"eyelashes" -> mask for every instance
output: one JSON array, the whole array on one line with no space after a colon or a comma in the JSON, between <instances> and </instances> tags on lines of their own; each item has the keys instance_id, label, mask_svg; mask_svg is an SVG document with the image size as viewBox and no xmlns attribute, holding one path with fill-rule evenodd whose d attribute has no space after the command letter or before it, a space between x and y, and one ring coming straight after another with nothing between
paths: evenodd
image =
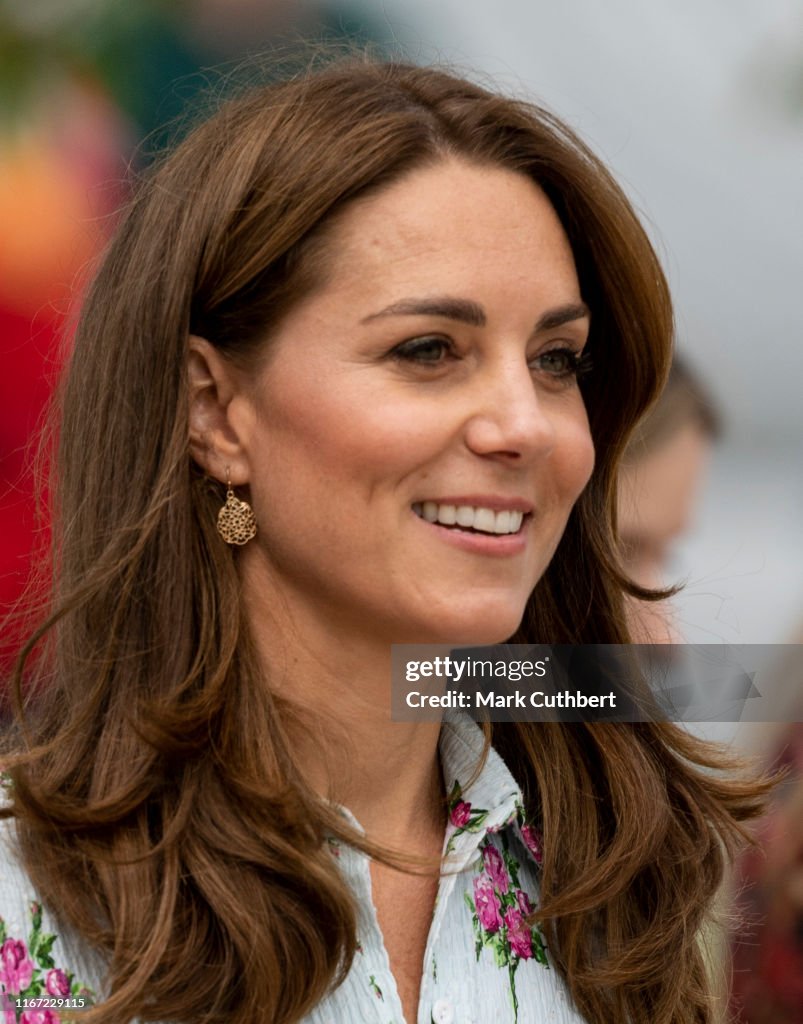
<instances>
[{"instance_id":1,"label":"eyelashes","mask_svg":"<svg viewBox=\"0 0 803 1024\"><path fill-rule=\"evenodd\" d=\"M439 365L446 360L442 357L447 355L456 358L451 343L445 339L434 336L414 338L403 342L392 350L391 354L396 360L427 365Z\"/></svg>"},{"instance_id":2,"label":"eyelashes","mask_svg":"<svg viewBox=\"0 0 803 1024\"><path fill-rule=\"evenodd\" d=\"M431 368L439 368L451 360L457 361L461 358L456 352L453 344L449 339L437 336L425 336L405 341L395 347L389 355L398 362ZM582 378L592 370L592 357L587 347L581 354L567 345L546 350L529 362L532 369L544 371L553 379L563 381Z\"/></svg>"},{"instance_id":3,"label":"eyelashes","mask_svg":"<svg viewBox=\"0 0 803 1024\"><path fill-rule=\"evenodd\" d=\"M569 377L581 378L590 372L592 368L591 354L586 350L579 354L570 348L559 348L549 350L536 358L535 362L542 364L547 361L557 362L557 366L550 371L551 375L561 379Z\"/></svg>"}]
</instances>

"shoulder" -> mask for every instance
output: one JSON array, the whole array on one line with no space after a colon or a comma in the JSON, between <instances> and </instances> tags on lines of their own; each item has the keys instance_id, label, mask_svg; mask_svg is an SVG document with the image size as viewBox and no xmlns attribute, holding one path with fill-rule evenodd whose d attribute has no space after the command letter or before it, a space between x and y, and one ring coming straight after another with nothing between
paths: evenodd
<instances>
[{"instance_id":1,"label":"shoulder","mask_svg":"<svg viewBox=\"0 0 803 1024\"><path fill-rule=\"evenodd\" d=\"M39 1006L44 1009L50 1006L65 1006L64 1000L75 1000L73 1005L86 1006L94 1002L101 983L102 973L97 956L81 940L60 927L55 918L43 905L20 858L15 818L0 819L0 999L40 1000Z\"/></svg>"}]
</instances>

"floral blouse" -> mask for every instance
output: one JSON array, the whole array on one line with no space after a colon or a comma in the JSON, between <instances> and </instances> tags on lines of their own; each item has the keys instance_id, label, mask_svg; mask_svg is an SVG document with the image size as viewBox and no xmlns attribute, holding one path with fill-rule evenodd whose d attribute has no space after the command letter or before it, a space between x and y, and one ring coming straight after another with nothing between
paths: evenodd
<instances>
[{"instance_id":1,"label":"floral blouse","mask_svg":"<svg viewBox=\"0 0 803 1024\"><path fill-rule=\"evenodd\" d=\"M539 930L524 923L526 917L537 903L541 842L537 829L525 819L521 792L499 755L492 750L478 778L469 786L483 743L481 730L470 718L456 717L444 722L439 751L449 798L449 822L444 841L444 866L425 952L417 1024L583 1024ZM103 990L103 964L79 939L60 930L38 900L14 855L13 821L0 822L0 1024L60 1024L59 1007L89 1005ZM348 977L306 1019L305 1024L405 1024L401 1004L373 904L369 863L363 854L333 841L329 848L354 891L359 910L358 951Z\"/></svg>"}]
</instances>

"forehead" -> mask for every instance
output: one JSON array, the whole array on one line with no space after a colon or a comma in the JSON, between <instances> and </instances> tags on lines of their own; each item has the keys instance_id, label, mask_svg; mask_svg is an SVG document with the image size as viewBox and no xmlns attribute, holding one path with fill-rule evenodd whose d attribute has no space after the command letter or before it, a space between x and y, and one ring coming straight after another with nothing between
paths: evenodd
<instances>
[{"instance_id":1,"label":"forehead","mask_svg":"<svg viewBox=\"0 0 803 1024\"><path fill-rule=\"evenodd\" d=\"M566 296L565 289L578 291L572 251L561 224L544 192L526 176L503 168L450 159L412 171L383 190L354 202L337 217L327 234L330 263L329 282L336 278L344 285L359 281L362 288L373 289L379 283L392 290L396 283L419 290L433 287L432 274L437 274L439 287L448 287L452 277L455 285L487 282L490 267L513 283L551 283L562 288L561 299L579 298L579 294Z\"/></svg>"}]
</instances>

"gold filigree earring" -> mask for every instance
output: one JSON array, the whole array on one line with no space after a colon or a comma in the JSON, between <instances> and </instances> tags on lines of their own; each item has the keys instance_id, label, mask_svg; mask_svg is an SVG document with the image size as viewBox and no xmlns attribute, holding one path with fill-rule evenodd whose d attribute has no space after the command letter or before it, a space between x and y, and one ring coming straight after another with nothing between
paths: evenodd
<instances>
[{"instance_id":1,"label":"gold filigree earring","mask_svg":"<svg viewBox=\"0 0 803 1024\"><path fill-rule=\"evenodd\" d=\"M219 511L217 521L217 528L220 535L227 544L241 546L245 544L255 536L257 531L257 526L254 512L248 502L238 499L233 491L227 466L227 484L226 501Z\"/></svg>"}]
</instances>

